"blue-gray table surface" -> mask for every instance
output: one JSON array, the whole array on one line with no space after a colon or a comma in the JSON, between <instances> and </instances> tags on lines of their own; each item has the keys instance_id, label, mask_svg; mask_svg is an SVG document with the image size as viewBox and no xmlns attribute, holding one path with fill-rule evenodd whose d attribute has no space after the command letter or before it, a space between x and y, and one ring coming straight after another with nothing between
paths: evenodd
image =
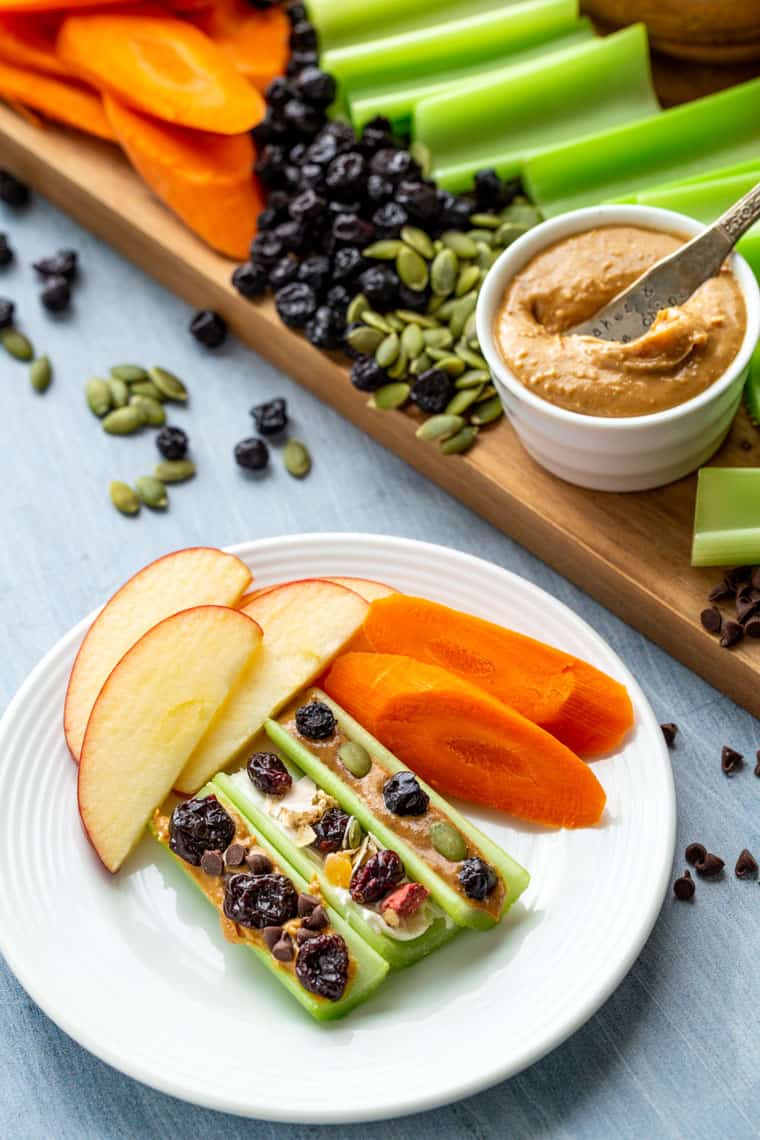
<instances>
[{"instance_id":1,"label":"blue-gray table surface","mask_svg":"<svg viewBox=\"0 0 760 1140\"><path fill-rule=\"evenodd\" d=\"M469 551L530 578L581 613L613 646L640 681L660 720L675 720L681 728L673 758L679 806L677 873L685 844L698 839L726 858L725 881L699 884L694 905L666 900L653 934L627 978L598 1014L563 1046L522 1074L480 1095L427 1114L378 1124L322 1129L248 1121L189 1106L136 1083L85 1052L40 1012L0 960L0 1134L10 1140L191 1137L284 1140L321 1135L377 1138L595 1137L745 1138L759 1135L760 892L756 883L735 880L732 865L744 845L759 854L760 781L752 775L760 731L752 718L557 574L430 483L234 340L215 353L200 348L187 333L188 307L39 199L21 215L0 206L0 229L8 232L19 254L15 266L0 273L0 295L15 298L21 325L55 364L55 383L44 397L31 392L24 366L0 357L0 709L4 707L33 665L57 639L136 568L170 549L197 543L224 545L245 539L318 530L369 531L415 537ZM131 479L156 461L152 436L122 441L102 434L83 401L83 382L115 362L131 360L163 364L188 379L193 404L172 417L190 432L200 474L193 484L172 491L170 512L127 519L115 513L106 496L110 478ZM314 472L302 483L289 477L275 453L272 472L263 478L247 477L232 463L232 446L249 431L248 407L275 394L288 397L296 432L314 453ZM40 306L32 261L64 245L79 249L83 270L71 314L53 319ZM731 780L720 772L720 746L727 741L753 761Z\"/></svg>"}]
</instances>

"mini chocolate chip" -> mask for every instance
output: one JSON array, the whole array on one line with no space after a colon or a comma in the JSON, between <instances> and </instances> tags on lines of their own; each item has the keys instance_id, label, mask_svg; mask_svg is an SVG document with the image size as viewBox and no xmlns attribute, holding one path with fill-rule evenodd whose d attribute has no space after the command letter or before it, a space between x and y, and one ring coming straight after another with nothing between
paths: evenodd
<instances>
[{"instance_id":1,"label":"mini chocolate chip","mask_svg":"<svg viewBox=\"0 0 760 1140\"><path fill-rule=\"evenodd\" d=\"M756 860L749 850L745 848L740 854L735 865L735 874L737 878L744 879L756 878L758 871L758 864Z\"/></svg>"},{"instance_id":2,"label":"mini chocolate chip","mask_svg":"<svg viewBox=\"0 0 760 1140\"><path fill-rule=\"evenodd\" d=\"M685 858L688 863L695 866L703 860L707 854L706 848L701 843L690 843L685 850Z\"/></svg>"},{"instance_id":3,"label":"mini chocolate chip","mask_svg":"<svg viewBox=\"0 0 760 1140\"><path fill-rule=\"evenodd\" d=\"M312 913L319 904L319 899L305 892L298 895L298 916L302 918Z\"/></svg>"},{"instance_id":4,"label":"mini chocolate chip","mask_svg":"<svg viewBox=\"0 0 760 1140\"><path fill-rule=\"evenodd\" d=\"M667 722L660 725L661 729L667 745L670 748L674 747L675 741L678 731L678 725L672 722Z\"/></svg>"},{"instance_id":5,"label":"mini chocolate chip","mask_svg":"<svg viewBox=\"0 0 760 1140\"><path fill-rule=\"evenodd\" d=\"M741 589L737 595L735 605L737 619L740 623L744 624L756 616L760 610L760 592L751 586L746 586Z\"/></svg>"},{"instance_id":6,"label":"mini chocolate chip","mask_svg":"<svg viewBox=\"0 0 760 1140\"><path fill-rule=\"evenodd\" d=\"M727 600L734 596L735 592L724 580L714 586L710 591L708 595L708 600L713 603Z\"/></svg>"},{"instance_id":7,"label":"mini chocolate chip","mask_svg":"<svg viewBox=\"0 0 760 1140\"><path fill-rule=\"evenodd\" d=\"M329 921L327 913L323 906L319 905L303 920L303 924L308 930L318 931L323 929L327 926Z\"/></svg>"},{"instance_id":8,"label":"mini chocolate chip","mask_svg":"<svg viewBox=\"0 0 760 1140\"><path fill-rule=\"evenodd\" d=\"M291 961L293 957L294 953L292 941L288 935L284 935L272 948L272 956L277 960L283 962Z\"/></svg>"},{"instance_id":9,"label":"mini chocolate chip","mask_svg":"<svg viewBox=\"0 0 760 1140\"><path fill-rule=\"evenodd\" d=\"M725 583L736 592L741 585L750 581L753 567L749 566L737 566L728 570L725 576Z\"/></svg>"},{"instance_id":10,"label":"mini chocolate chip","mask_svg":"<svg viewBox=\"0 0 760 1140\"><path fill-rule=\"evenodd\" d=\"M744 629L745 635L751 638L756 639L760 638L760 616L754 616L746 622Z\"/></svg>"},{"instance_id":11,"label":"mini chocolate chip","mask_svg":"<svg viewBox=\"0 0 760 1140\"><path fill-rule=\"evenodd\" d=\"M719 876L722 872L725 865L723 860L713 854L708 852L701 861L695 864L695 869L701 876L711 878Z\"/></svg>"},{"instance_id":12,"label":"mini chocolate chip","mask_svg":"<svg viewBox=\"0 0 760 1140\"><path fill-rule=\"evenodd\" d=\"M731 747L724 745L721 752L721 768L725 775L732 775L743 763L743 756Z\"/></svg>"},{"instance_id":13,"label":"mini chocolate chip","mask_svg":"<svg viewBox=\"0 0 760 1140\"><path fill-rule=\"evenodd\" d=\"M266 854L258 851L250 851L244 860L253 875L262 875L269 874L273 868L272 862Z\"/></svg>"},{"instance_id":14,"label":"mini chocolate chip","mask_svg":"<svg viewBox=\"0 0 760 1140\"><path fill-rule=\"evenodd\" d=\"M723 626L723 631L720 640L721 647L726 648L730 648L736 645L742 640L744 633L742 626L739 622L732 620L727 620Z\"/></svg>"},{"instance_id":15,"label":"mini chocolate chip","mask_svg":"<svg viewBox=\"0 0 760 1140\"><path fill-rule=\"evenodd\" d=\"M715 634L720 632L722 625L722 618L719 610L714 605L703 610L700 615L700 619L703 626L708 632Z\"/></svg>"},{"instance_id":16,"label":"mini chocolate chip","mask_svg":"<svg viewBox=\"0 0 760 1140\"><path fill-rule=\"evenodd\" d=\"M304 925L301 925L296 932L296 940L299 945L313 938L318 937L319 933L318 931L310 929Z\"/></svg>"},{"instance_id":17,"label":"mini chocolate chip","mask_svg":"<svg viewBox=\"0 0 760 1140\"><path fill-rule=\"evenodd\" d=\"M756 753L756 764L754 770L754 774L756 777L760 777L760 749Z\"/></svg>"},{"instance_id":18,"label":"mini chocolate chip","mask_svg":"<svg viewBox=\"0 0 760 1140\"><path fill-rule=\"evenodd\" d=\"M682 876L675 881L673 887L675 897L681 901L687 901L692 899L695 893L695 884L689 871L685 870Z\"/></svg>"},{"instance_id":19,"label":"mini chocolate chip","mask_svg":"<svg viewBox=\"0 0 760 1140\"><path fill-rule=\"evenodd\" d=\"M760 590L760 566L755 566L752 571L750 580L753 587Z\"/></svg>"},{"instance_id":20,"label":"mini chocolate chip","mask_svg":"<svg viewBox=\"0 0 760 1140\"><path fill-rule=\"evenodd\" d=\"M265 944L270 951L272 951L277 942L283 937L283 931L282 927L276 926L267 926L262 929L262 937Z\"/></svg>"},{"instance_id":21,"label":"mini chocolate chip","mask_svg":"<svg viewBox=\"0 0 760 1140\"><path fill-rule=\"evenodd\" d=\"M227 866L236 867L241 866L245 860L246 854L246 849L242 844L234 843L227 848L224 859Z\"/></svg>"},{"instance_id":22,"label":"mini chocolate chip","mask_svg":"<svg viewBox=\"0 0 760 1140\"><path fill-rule=\"evenodd\" d=\"M201 869L207 874L217 876L222 875L224 868L224 863L222 853L218 850L203 852L200 862Z\"/></svg>"}]
</instances>

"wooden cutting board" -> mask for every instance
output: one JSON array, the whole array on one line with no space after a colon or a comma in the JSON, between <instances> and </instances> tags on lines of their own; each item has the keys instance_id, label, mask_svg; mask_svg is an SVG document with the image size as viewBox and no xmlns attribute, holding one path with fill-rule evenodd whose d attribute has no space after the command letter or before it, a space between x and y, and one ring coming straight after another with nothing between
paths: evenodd
<instances>
[{"instance_id":1,"label":"wooden cutting board","mask_svg":"<svg viewBox=\"0 0 760 1140\"><path fill-rule=\"evenodd\" d=\"M409 414L368 409L366 397L352 388L341 360L318 351L281 325L270 302L252 303L241 298L228 283L233 264L209 250L153 198L114 147L55 127L37 128L0 104L0 163L192 305L219 310L240 338L402 458L558 570L753 713L760 716L760 643L747 643L734 650L724 650L700 627L699 616L707 592L720 573L690 569L689 556L696 481L694 477L653 492L625 495L591 492L568 485L545 473L524 451L505 421L483 432L470 456L448 458L415 438L416 419ZM742 414L715 462L724 465L753 465L760 462L760 438Z\"/></svg>"}]
</instances>

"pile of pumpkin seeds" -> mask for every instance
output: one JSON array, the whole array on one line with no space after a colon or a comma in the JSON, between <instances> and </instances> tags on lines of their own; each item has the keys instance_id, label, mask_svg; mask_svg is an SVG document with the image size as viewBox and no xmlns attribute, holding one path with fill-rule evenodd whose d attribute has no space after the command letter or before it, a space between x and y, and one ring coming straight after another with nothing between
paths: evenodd
<instances>
[{"instance_id":1,"label":"pile of pumpkin seeds","mask_svg":"<svg viewBox=\"0 0 760 1140\"><path fill-rule=\"evenodd\" d=\"M444 454L462 454L472 446L480 428L497 421L504 413L476 335L475 312L479 290L488 270L502 251L541 220L539 211L521 195L501 211L473 213L470 230L448 230L435 240L418 227L404 226L398 238L376 241L362 251L368 260L393 261L401 282L417 293L430 289L430 299L423 314L401 308L382 313L373 310L364 294L354 296L348 309L346 341L354 352L373 357L387 373L390 382L374 392L368 402L371 407L382 410L397 409L409 403L415 378L433 367L442 370L454 379L456 391L443 413L427 418L416 432L421 441L437 442Z\"/></svg>"},{"instance_id":2,"label":"pile of pumpkin seeds","mask_svg":"<svg viewBox=\"0 0 760 1140\"><path fill-rule=\"evenodd\" d=\"M159 366L146 369L136 364L122 364L111 367L108 377L94 376L85 384L85 396L88 407L100 419L103 430L110 435L131 435L145 427L163 427L166 422L165 402L187 403L189 394L185 384L174 374ZM152 474L139 476L133 486L121 481L112 481L109 488L110 501L124 515L136 515L143 504L153 510L166 510L169 502L166 485L184 482L192 478L196 471L194 463L185 458L158 462Z\"/></svg>"}]
</instances>

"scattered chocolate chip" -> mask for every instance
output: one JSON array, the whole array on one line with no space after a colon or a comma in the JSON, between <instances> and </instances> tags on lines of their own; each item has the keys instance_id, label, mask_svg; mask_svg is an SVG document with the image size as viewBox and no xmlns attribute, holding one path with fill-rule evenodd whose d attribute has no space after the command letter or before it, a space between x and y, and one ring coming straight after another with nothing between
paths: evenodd
<instances>
[{"instance_id":1,"label":"scattered chocolate chip","mask_svg":"<svg viewBox=\"0 0 760 1140\"><path fill-rule=\"evenodd\" d=\"M326 911L323 906L319 905L304 919L303 924L308 930L319 931L328 925L329 919Z\"/></svg>"},{"instance_id":2,"label":"scattered chocolate chip","mask_svg":"<svg viewBox=\"0 0 760 1140\"><path fill-rule=\"evenodd\" d=\"M222 875L224 868L224 863L221 851L216 850L204 852L201 857L200 864L202 870L207 874L217 876Z\"/></svg>"},{"instance_id":3,"label":"scattered chocolate chip","mask_svg":"<svg viewBox=\"0 0 760 1140\"><path fill-rule=\"evenodd\" d=\"M273 868L273 864L267 855L258 851L250 851L245 858L245 862L253 875L265 875L271 873Z\"/></svg>"},{"instance_id":4,"label":"scattered chocolate chip","mask_svg":"<svg viewBox=\"0 0 760 1140\"><path fill-rule=\"evenodd\" d=\"M674 747L676 737L678 732L678 728L677 724L671 722L667 722L660 725L664 738L668 747L670 748Z\"/></svg>"},{"instance_id":5,"label":"scattered chocolate chip","mask_svg":"<svg viewBox=\"0 0 760 1140\"><path fill-rule=\"evenodd\" d=\"M703 860L707 854L706 848L701 843L690 843L685 850L685 858L688 863L695 866Z\"/></svg>"},{"instance_id":6,"label":"scattered chocolate chip","mask_svg":"<svg viewBox=\"0 0 760 1140\"><path fill-rule=\"evenodd\" d=\"M272 955L276 960L284 962L291 961L294 955L292 940L288 935L284 935L272 948Z\"/></svg>"},{"instance_id":7,"label":"scattered chocolate chip","mask_svg":"<svg viewBox=\"0 0 760 1140\"><path fill-rule=\"evenodd\" d=\"M732 620L727 620L723 626L723 631L720 640L721 647L726 648L731 648L740 642L744 635L744 630L739 622Z\"/></svg>"},{"instance_id":8,"label":"scattered chocolate chip","mask_svg":"<svg viewBox=\"0 0 760 1140\"><path fill-rule=\"evenodd\" d=\"M295 935L297 943L300 945L312 938L318 937L319 933L317 930L310 929L304 925L301 925Z\"/></svg>"},{"instance_id":9,"label":"scattered chocolate chip","mask_svg":"<svg viewBox=\"0 0 760 1140\"><path fill-rule=\"evenodd\" d=\"M56 313L62 312L69 307L71 299L71 287L69 282L64 276L55 276L46 278L46 283L40 295L41 302L48 311Z\"/></svg>"},{"instance_id":10,"label":"scattered chocolate chip","mask_svg":"<svg viewBox=\"0 0 760 1140\"><path fill-rule=\"evenodd\" d=\"M713 606L703 609L700 615L700 619L703 627L710 633L716 634L721 631L722 623L722 617L717 607Z\"/></svg>"},{"instance_id":11,"label":"scattered chocolate chip","mask_svg":"<svg viewBox=\"0 0 760 1140\"><path fill-rule=\"evenodd\" d=\"M760 750L758 750L756 754L756 764L754 770L754 774L756 777L760 777Z\"/></svg>"},{"instance_id":12,"label":"scattered chocolate chip","mask_svg":"<svg viewBox=\"0 0 760 1140\"><path fill-rule=\"evenodd\" d=\"M692 899L695 893L695 884L689 871L685 870L682 876L675 881L673 887L675 897L680 901L688 901Z\"/></svg>"},{"instance_id":13,"label":"scattered chocolate chip","mask_svg":"<svg viewBox=\"0 0 760 1140\"><path fill-rule=\"evenodd\" d=\"M730 746L724 745L721 752L721 767L724 774L731 775L743 765L743 756Z\"/></svg>"},{"instance_id":14,"label":"scattered chocolate chip","mask_svg":"<svg viewBox=\"0 0 760 1140\"><path fill-rule=\"evenodd\" d=\"M723 860L713 854L708 852L701 861L695 864L696 871L703 877L712 878L718 877L722 872L725 865Z\"/></svg>"},{"instance_id":15,"label":"scattered chocolate chip","mask_svg":"<svg viewBox=\"0 0 760 1140\"><path fill-rule=\"evenodd\" d=\"M760 590L760 566L755 566L752 571L750 580L753 587Z\"/></svg>"},{"instance_id":16,"label":"scattered chocolate chip","mask_svg":"<svg viewBox=\"0 0 760 1140\"><path fill-rule=\"evenodd\" d=\"M754 616L748 620L744 626L744 630L745 636L755 639L760 638L760 616Z\"/></svg>"},{"instance_id":17,"label":"scattered chocolate chip","mask_svg":"<svg viewBox=\"0 0 760 1140\"><path fill-rule=\"evenodd\" d=\"M311 914L319 904L319 899L304 892L298 895L298 916L302 918Z\"/></svg>"},{"instance_id":18,"label":"scattered chocolate chip","mask_svg":"<svg viewBox=\"0 0 760 1140\"><path fill-rule=\"evenodd\" d=\"M262 929L262 937L265 944L271 952L283 936L283 929L279 926L269 926Z\"/></svg>"},{"instance_id":19,"label":"scattered chocolate chip","mask_svg":"<svg viewBox=\"0 0 760 1140\"><path fill-rule=\"evenodd\" d=\"M713 603L727 600L731 598L735 595L735 590L727 584L724 580L713 587L708 594L708 600Z\"/></svg>"},{"instance_id":20,"label":"scattered chocolate chip","mask_svg":"<svg viewBox=\"0 0 760 1140\"><path fill-rule=\"evenodd\" d=\"M758 864L756 860L749 850L745 848L740 854L735 865L735 874L737 878L744 879L756 878L758 871Z\"/></svg>"},{"instance_id":21,"label":"scattered chocolate chip","mask_svg":"<svg viewBox=\"0 0 760 1140\"><path fill-rule=\"evenodd\" d=\"M753 567L749 566L737 566L728 570L725 576L726 583L729 587L733 588L734 592L743 584L750 581Z\"/></svg>"},{"instance_id":22,"label":"scattered chocolate chip","mask_svg":"<svg viewBox=\"0 0 760 1140\"><path fill-rule=\"evenodd\" d=\"M234 867L241 866L245 860L246 856L246 849L242 844L234 843L226 850L224 858L226 865Z\"/></svg>"},{"instance_id":23,"label":"scattered chocolate chip","mask_svg":"<svg viewBox=\"0 0 760 1140\"><path fill-rule=\"evenodd\" d=\"M752 585L748 585L743 587L737 594L736 599L736 617L739 622L744 624L760 612L760 590L755 589Z\"/></svg>"}]
</instances>

